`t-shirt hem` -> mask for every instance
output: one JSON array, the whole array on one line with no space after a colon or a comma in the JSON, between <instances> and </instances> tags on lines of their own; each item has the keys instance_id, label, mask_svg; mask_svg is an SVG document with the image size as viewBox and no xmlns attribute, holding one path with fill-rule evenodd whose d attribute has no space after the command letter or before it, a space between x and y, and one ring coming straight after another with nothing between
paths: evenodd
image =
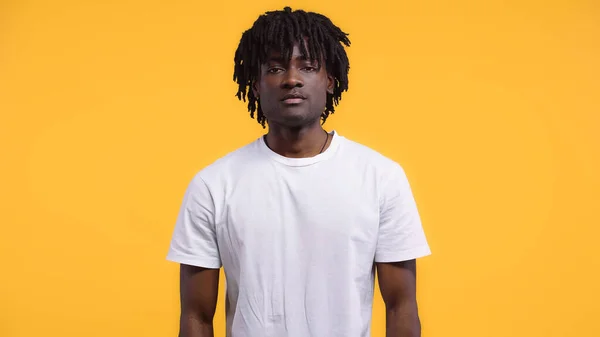
<instances>
[{"instance_id":1,"label":"t-shirt hem","mask_svg":"<svg viewBox=\"0 0 600 337\"><path fill-rule=\"evenodd\" d=\"M420 258L425 257L431 255L431 249L427 246L417 247L412 249L399 252L383 253L376 254L375 262L380 263L396 262L400 262Z\"/></svg>"},{"instance_id":2,"label":"t-shirt hem","mask_svg":"<svg viewBox=\"0 0 600 337\"><path fill-rule=\"evenodd\" d=\"M172 262L204 268L213 269L219 269L222 265L220 261L212 259L193 257L182 255L174 253L169 253L167 256L167 260Z\"/></svg>"}]
</instances>

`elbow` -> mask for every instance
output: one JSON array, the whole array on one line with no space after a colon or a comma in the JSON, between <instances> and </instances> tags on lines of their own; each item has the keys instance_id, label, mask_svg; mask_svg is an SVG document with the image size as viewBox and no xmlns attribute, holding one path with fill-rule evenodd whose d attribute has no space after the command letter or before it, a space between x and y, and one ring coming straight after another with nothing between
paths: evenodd
<instances>
[{"instance_id":1,"label":"elbow","mask_svg":"<svg viewBox=\"0 0 600 337\"><path fill-rule=\"evenodd\" d=\"M198 311L183 311L181 315L181 320L184 322L188 322L194 325L200 325L205 326L209 325L212 326L214 315L214 313Z\"/></svg>"},{"instance_id":2,"label":"elbow","mask_svg":"<svg viewBox=\"0 0 600 337\"><path fill-rule=\"evenodd\" d=\"M213 329L212 318L197 312L182 312L180 319L179 337L194 337L213 336Z\"/></svg>"},{"instance_id":3,"label":"elbow","mask_svg":"<svg viewBox=\"0 0 600 337\"><path fill-rule=\"evenodd\" d=\"M394 316L401 317L412 317L416 319L420 318L419 317L418 311L416 307L410 306L386 306L386 312Z\"/></svg>"},{"instance_id":4,"label":"elbow","mask_svg":"<svg viewBox=\"0 0 600 337\"><path fill-rule=\"evenodd\" d=\"M406 321L410 321L416 324L420 325L420 321L418 309L416 301L404 300L397 300L393 301L385 301L386 312L388 317L392 317L399 320Z\"/></svg>"},{"instance_id":5,"label":"elbow","mask_svg":"<svg viewBox=\"0 0 600 337\"><path fill-rule=\"evenodd\" d=\"M421 322L416 304L408 302L393 302L395 303L386 304L386 323L388 334L388 336L404 336L417 337L421 336Z\"/></svg>"}]
</instances>

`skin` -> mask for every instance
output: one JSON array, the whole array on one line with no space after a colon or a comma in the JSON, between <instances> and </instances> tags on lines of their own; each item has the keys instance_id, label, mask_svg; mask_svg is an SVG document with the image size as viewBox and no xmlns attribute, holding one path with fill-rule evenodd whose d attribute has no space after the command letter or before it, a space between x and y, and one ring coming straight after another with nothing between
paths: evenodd
<instances>
[{"instance_id":1,"label":"skin","mask_svg":"<svg viewBox=\"0 0 600 337\"><path fill-rule=\"evenodd\" d=\"M408 261L389 263L377 263L377 270L380 290L386 307L386 337L421 337L421 327L416 298L416 260L410 260Z\"/></svg>"},{"instance_id":2,"label":"skin","mask_svg":"<svg viewBox=\"0 0 600 337\"><path fill-rule=\"evenodd\" d=\"M272 150L281 155L294 158L309 157L318 154L328 138L320 123L320 117L325 108L327 95L333 91L334 78L327 73L323 62L314 62L302 57L298 43L293 48L292 56L290 61L282 60L279 53L273 51L266 63L261 66L258 79L253 86L254 93L259 99L262 110L268 122L269 130L266 136L267 143ZM297 104L287 104L281 100L286 94L297 93L306 98Z\"/></svg>"},{"instance_id":3,"label":"skin","mask_svg":"<svg viewBox=\"0 0 600 337\"><path fill-rule=\"evenodd\" d=\"M181 309L179 337L214 337L213 321L217 303L219 278L219 269L209 269L181 264L180 269L180 293Z\"/></svg>"},{"instance_id":4,"label":"skin","mask_svg":"<svg viewBox=\"0 0 600 337\"><path fill-rule=\"evenodd\" d=\"M261 66L259 78L253 85L254 94L259 97L261 106L269 124L269 131L265 137L270 148L281 155L296 158L313 156L319 153L325 142L327 146L330 138L320 125L320 116L325 107L327 94L333 91L334 78L327 73L323 61L321 66L303 58L297 45L295 44L291 60L287 62L281 60L278 53L274 52L266 63ZM398 263L380 263L376 265L382 297L386 306L386 337L419 337L421 330L416 301L416 262L412 260ZM180 337L214 337L213 328L213 321L218 296L219 270L181 265L180 277L181 287L181 302ZM286 95L294 92L301 94L305 99L295 104L287 104L281 100Z\"/></svg>"}]
</instances>

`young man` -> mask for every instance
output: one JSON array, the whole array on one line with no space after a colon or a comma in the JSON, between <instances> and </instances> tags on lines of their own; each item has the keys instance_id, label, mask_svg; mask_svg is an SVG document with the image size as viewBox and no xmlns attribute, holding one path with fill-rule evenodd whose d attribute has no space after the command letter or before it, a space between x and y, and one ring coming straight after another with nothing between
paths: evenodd
<instances>
[{"instance_id":1,"label":"young man","mask_svg":"<svg viewBox=\"0 0 600 337\"><path fill-rule=\"evenodd\" d=\"M226 330L229 337L368 337L370 333L375 270L386 307L387 337L420 337L420 323L416 301L415 278L415 259L430 253L407 177L399 164L364 146L345 138L336 132L327 132L321 127L348 86L349 63L344 47L350 44L349 38L324 15L286 8L282 11L273 11L259 17L252 27L243 34L235 56L234 80L239 84L238 97L248 101L248 109L268 131L266 135L218 160L199 172L188 186L178 218L167 259L181 264L181 302L180 337L213 337L213 318L217 301L220 267L224 268L226 279Z\"/></svg>"}]
</instances>

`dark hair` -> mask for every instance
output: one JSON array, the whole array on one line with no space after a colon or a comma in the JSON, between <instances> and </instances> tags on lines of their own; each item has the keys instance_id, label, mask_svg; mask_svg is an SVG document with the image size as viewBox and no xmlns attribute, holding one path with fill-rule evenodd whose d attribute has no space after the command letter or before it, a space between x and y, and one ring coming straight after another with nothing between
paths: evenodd
<instances>
[{"instance_id":1,"label":"dark hair","mask_svg":"<svg viewBox=\"0 0 600 337\"><path fill-rule=\"evenodd\" d=\"M334 112L334 105L338 104L341 99L342 92L348 90L348 83L349 61L344 46L350 46L348 35L332 23L330 19L322 14L300 10L293 11L289 6L283 10L266 12L255 21L252 27L244 32L235 53L235 62L233 79L238 85L237 97L245 102L247 96L248 102L248 109L251 118L255 118L255 110L257 120L264 128L266 120L257 98L252 91L252 83L258 79L261 64L267 61L268 53L274 50L280 52L284 60L289 60L295 43L307 38L307 44L299 43L300 51L303 57L309 56L314 60L320 61L318 56L323 56L328 74L334 78L333 94L327 93L326 107L321 116L323 124L329 115Z\"/></svg>"}]
</instances>

